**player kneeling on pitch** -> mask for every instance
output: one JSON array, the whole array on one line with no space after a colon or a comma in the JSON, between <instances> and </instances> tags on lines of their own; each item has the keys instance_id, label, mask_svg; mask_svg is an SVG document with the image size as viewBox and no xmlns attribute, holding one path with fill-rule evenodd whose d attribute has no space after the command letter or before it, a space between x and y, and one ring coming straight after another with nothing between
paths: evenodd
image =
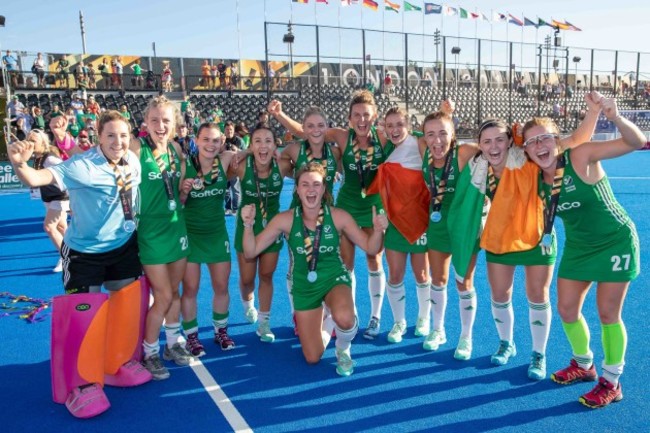
<instances>
[{"instance_id":1,"label":"player kneeling on pitch","mask_svg":"<svg viewBox=\"0 0 650 433\"><path fill-rule=\"evenodd\" d=\"M252 229L255 218L255 208L252 204L242 208L241 215L244 227L243 242L244 255L248 258L253 258L274 242L281 234L286 237L293 264L292 280L293 296L297 325L300 330L299 338L306 361L311 364L317 363L321 358L335 328L337 337L336 341L337 373L342 376L349 376L353 371L353 364L350 354L351 342L358 331L358 321L355 312L349 276L340 255L340 234L344 235L370 255L378 254L382 246L384 233L388 223L385 215L377 214L373 206L373 232L369 235L362 231L347 212L330 206L331 197L327 191L325 181L326 173L321 164L312 162L300 169L296 175L296 190L301 204L275 216L261 233L255 236ZM323 305L332 313L323 321Z\"/></svg>"}]
</instances>

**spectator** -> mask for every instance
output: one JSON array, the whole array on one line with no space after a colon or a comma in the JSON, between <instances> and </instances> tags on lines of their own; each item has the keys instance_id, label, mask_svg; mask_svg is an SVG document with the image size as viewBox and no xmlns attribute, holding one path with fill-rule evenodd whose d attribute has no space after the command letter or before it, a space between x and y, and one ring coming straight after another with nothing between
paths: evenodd
<instances>
[{"instance_id":1,"label":"spectator","mask_svg":"<svg viewBox=\"0 0 650 433\"><path fill-rule=\"evenodd\" d=\"M36 87L40 88L45 88L45 62L43 58L42 53L38 52L36 60L35 58L32 68L32 72L36 73L37 81Z\"/></svg>"},{"instance_id":2,"label":"spectator","mask_svg":"<svg viewBox=\"0 0 650 433\"><path fill-rule=\"evenodd\" d=\"M235 134L242 139L242 150L248 149L250 142L250 138L249 131L244 122L239 122L235 127ZM262 122L267 124L269 122ZM267 114L268 118L268 113L264 112Z\"/></svg>"},{"instance_id":3,"label":"spectator","mask_svg":"<svg viewBox=\"0 0 650 433\"><path fill-rule=\"evenodd\" d=\"M120 106L120 115L121 115L130 122L127 122L130 124L131 117L131 113L128 111L128 107L124 104Z\"/></svg>"},{"instance_id":4,"label":"spectator","mask_svg":"<svg viewBox=\"0 0 650 433\"><path fill-rule=\"evenodd\" d=\"M230 68L231 73L230 76L230 81L231 87L230 85L231 90L236 89L237 89L240 80L240 76L238 68L238 64L236 62L232 62Z\"/></svg>"},{"instance_id":5,"label":"spectator","mask_svg":"<svg viewBox=\"0 0 650 433\"><path fill-rule=\"evenodd\" d=\"M84 103L80 98L78 94L74 94L72 100L70 104L70 107L73 111L72 115L76 117L78 114L83 113L83 112L85 105Z\"/></svg>"},{"instance_id":6,"label":"spectator","mask_svg":"<svg viewBox=\"0 0 650 433\"><path fill-rule=\"evenodd\" d=\"M217 69L219 77L219 88L223 90L226 86L226 69L227 69L223 59L217 64Z\"/></svg>"},{"instance_id":7,"label":"spectator","mask_svg":"<svg viewBox=\"0 0 650 433\"><path fill-rule=\"evenodd\" d=\"M88 112L92 113L97 116L100 114L100 107L98 103L96 101L93 95L90 95L88 99L87 108L88 108Z\"/></svg>"},{"instance_id":8,"label":"spectator","mask_svg":"<svg viewBox=\"0 0 650 433\"><path fill-rule=\"evenodd\" d=\"M171 92L173 88L173 81L172 77L173 73L170 67L170 62L166 59L163 63L162 77L163 89L164 92Z\"/></svg>"},{"instance_id":9,"label":"spectator","mask_svg":"<svg viewBox=\"0 0 650 433\"><path fill-rule=\"evenodd\" d=\"M111 67L108 63L108 61L106 57L102 58L102 62L98 67L98 69L101 75L104 86L104 89L109 89L111 82L110 83L111 71Z\"/></svg>"},{"instance_id":10,"label":"spectator","mask_svg":"<svg viewBox=\"0 0 650 433\"><path fill-rule=\"evenodd\" d=\"M266 85L270 86L271 90L275 90L277 88L277 84L275 72L269 64L268 69L268 84Z\"/></svg>"},{"instance_id":11,"label":"spectator","mask_svg":"<svg viewBox=\"0 0 650 433\"><path fill-rule=\"evenodd\" d=\"M89 84L88 80L87 69L82 65L81 67L84 72L78 75L77 83L78 87L78 91L77 92L78 96L84 103L87 99L87 89Z\"/></svg>"},{"instance_id":12,"label":"spectator","mask_svg":"<svg viewBox=\"0 0 650 433\"><path fill-rule=\"evenodd\" d=\"M91 62L87 67L88 87L90 89L96 89L96 72Z\"/></svg>"},{"instance_id":13,"label":"spectator","mask_svg":"<svg viewBox=\"0 0 650 433\"><path fill-rule=\"evenodd\" d=\"M392 79L391 75L388 72L388 70L385 70L384 77L384 91L387 95L392 93Z\"/></svg>"},{"instance_id":14,"label":"spectator","mask_svg":"<svg viewBox=\"0 0 650 433\"><path fill-rule=\"evenodd\" d=\"M67 60L65 55L62 55L59 60L57 67L57 74L59 82L59 87L68 88L69 86L69 73L68 69L70 65L69 61Z\"/></svg>"},{"instance_id":15,"label":"spectator","mask_svg":"<svg viewBox=\"0 0 650 433\"><path fill-rule=\"evenodd\" d=\"M146 75L145 85L146 89L155 89L157 88L156 79L155 75L153 71L149 70Z\"/></svg>"},{"instance_id":16,"label":"spectator","mask_svg":"<svg viewBox=\"0 0 650 433\"><path fill-rule=\"evenodd\" d=\"M189 103L188 101L183 114L183 120L188 129L188 131L193 132L194 130L195 117L196 115L190 102Z\"/></svg>"},{"instance_id":17,"label":"spectator","mask_svg":"<svg viewBox=\"0 0 650 433\"><path fill-rule=\"evenodd\" d=\"M18 66L17 60L12 54L10 50L6 50L6 55L2 57L2 62L9 75L12 87L17 87L18 83Z\"/></svg>"},{"instance_id":18,"label":"spectator","mask_svg":"<svg viewBox=\"0 0 650 433\"><path fill-rule=\"evenodd\" d=\"M43 116L41 108L35 106L33 107L32 108L32 115L33 123L32 128L34 129L38 129L42 131L46 130L45 129L45 120Z\"/></svg>"},{"instance_id":19,"label":"spectator","mask_svg":"<svg viewBox=\"0 0 650 433\"><path fill-rule=\"evenodd\" d=\"M267 110L263 109L264 110L259 111L258 116L258 123L262 123L267 124L269 123L269 114Z\"/></svg>"},{"instance_id":20,"label":"spectator","mask_svg":"<svg viewBox=\"0 0 650 433\"><path fill-rule=\"evenodd\" d=\"M86 151L90 149L93 145L91 141L90 142L89 133L85 130L81 130L78 135L77 140L76 139L77 145L82 151Z\"/></svg>"},{"instance_id":21,"label":"spectator","mask_svg":"<svg viewBox=\"0 0 650 433\"><path fill-rule=\"evenodd\" d=\"M64 114L61 110L59 105L58 104L54 104L51 111L49 112L47 116L48 118L48 122L52 119L56 117L60 116Z\"/></svg>"},{"instance_id":22,"label":"spectator","mask_svg":"<svg viewBox=\"0 0 650 433\"><path fill-rule=\"evenodd\" d=\"M188 156L192 156L197 154L198 150L194 141L188 134L189 129L187 125L182 122L178 122L177 127L177 134L175 140L180 146L184 154Z\"/></svg>"},{"instance_id":23,"label":"spectator","mask_svg":"<svg viewBox=\"0 0 650 433\"><path fill-rule=\"evenodd\" d=\"M210 74L211 68L209 64L209 60L205 59L201 68L202 73L202 77L200 81L200 86L204 88L205 89L209 89L210 87Z\"/></svg>"},{"instance_id":24,"label":"spectator","mask_svg":"<svg viewBox=\"0 0 650 433\"><path fill-rule=\"evenodd\" d=\"M9 115L12 120L12 125L13 123L15 127L14 121L15 123L15 119L18 115L18 113L22 113L22 112L25 108L21 101L19 100L17 95L13 95L10 102L7 104L7 108L9 112Z\"/></svg>"},{"instance_id":25,"label":"spectator","mask_svg":"<svg viewBox=\"0 0 650 433\"><path fill-rule=\"evenodd\" d=\"M135 60L135 62L130 67L133 72L134 76L132 82L133 85L137 88L142 88L144 83L143 77L142 74L142 68L140 64L140 60L139 58Z\"/></svg>"},{"instance_id":26,"label":"spectator","mask_svg":"<svg viewBox=\"0 0 650 433\"><path fill-rule=\"evenodd\" d=\"M227 186L225 201L226 215L235 215L237 212L240 199L240 187L238 177L233 180L229 180ZM235 124L231 121L225 122L225 128L224 132L225 138L224 150L237 152L242 149L244 145L243 141L239 136L235 135Z\"/></svg>"},{"instance_id":27,"label":"spectator","mask_svg":"<svg viewBox=\"0 0 650 433\"><path fill-rule=\"evenodd\" d=\"M211 77L210 89L212 90L216 89L217 85L217 83L218 69L216 64L212 64L210 71Z\"/></svg>"}]
</instances>

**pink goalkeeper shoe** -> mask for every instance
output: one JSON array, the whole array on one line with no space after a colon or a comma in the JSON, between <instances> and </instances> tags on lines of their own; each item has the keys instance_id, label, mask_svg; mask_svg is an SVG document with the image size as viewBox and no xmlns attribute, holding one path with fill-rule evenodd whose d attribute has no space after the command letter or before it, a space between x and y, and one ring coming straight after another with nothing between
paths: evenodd
<instances>
[{"instance_id":1,"label":"pink goalkeeper shoe","mask_svg":"<svg viewBox=\"0 0 650 433\"><path fill-rule=\"evenodd\" d=\"M99 384L93 383L94 384L85 385L81 387L75 387L68 396L65 404L71 414L78 418L90 418L101 414L110 408L110 404L102 388Z\"/></svg>"},{"instance_id":2,"label":"pink goalkeeper shoe","mask_svg":"<svg viewBox=\"0 0 650 433\"><path fill-rule=\"evenodd\" d=\"M140 385L151 381L153 377L149 371L140 363L134 360L130 360L119 368L115 375L104 374L105 385L120 387L131 387Z\"/></svg>"}]
</instances>

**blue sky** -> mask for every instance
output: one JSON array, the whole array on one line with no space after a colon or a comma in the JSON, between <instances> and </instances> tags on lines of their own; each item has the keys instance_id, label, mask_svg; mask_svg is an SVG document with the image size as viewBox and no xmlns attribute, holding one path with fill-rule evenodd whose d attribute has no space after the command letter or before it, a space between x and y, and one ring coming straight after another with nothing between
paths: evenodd
<instances>
[{"instance_id":1,"label":"blue sky","mask_svg":"<svg viewBox=\"0 0 650 433\"><path fill-rule=\"evenodd\" d=\"M6 0L0 10L0 14L6 17L6 27L0 29L0 43L3 49L72 53L81 52L78 10L85 12L87 53L152 55L152 42L156 42L158 57L173 56L264 59L264 21L302 23L367 29L370 42L368 48L377 58L403 60L403 44L393 36L380 37L371 30L402 31L431 34L437 27L450 36L477 37L533 43L542 41L550 29L546 27L538 32L531 28L520 28L510 24L491 24L437 15L424 16L421 12L395 13L383 10L383 0L378 0L380 9L376 12L358 5L340 9L339 0L330 0L328 5L309 0L308 5L293 3L289 0L229 0L180 2L172 1L113 0L104 2L68 0L61 2L36 0L28 3ZM639 0L622 0L615 2L599 0L585 1L498 1L481 0L447 4L490 15L492 11L512 14L521 17L566 20L581 28L583 32L562 32L563 43L570 46L633 51L650 50L646 43L647 25L650 9ZM361 49L357 32L343 32L340 44L337 31L322 29L321 54L325 56L356 56ZM295 57L312 55L315 51L314 28L297 28L293 53ZM274 58L286 60L287 48L281 41L286 28L282 26L269 26L269 50ZM409 49L410 57L428 57L431 43L425 38ZM650 71L650 54L642 57L642 70ZM633 64L637 59L631 54L620 54L621 59ZM501 47L490 48L490 56L498 57ZM423 0L410 0L412 4L423 6ZM463 46L463 42L450 40L450 44ZM602 68L607 69L613 53ZM392 0L402 6L404 0ZM503 62L494 58L495 65Z\"/></svg>"}]
</instances>

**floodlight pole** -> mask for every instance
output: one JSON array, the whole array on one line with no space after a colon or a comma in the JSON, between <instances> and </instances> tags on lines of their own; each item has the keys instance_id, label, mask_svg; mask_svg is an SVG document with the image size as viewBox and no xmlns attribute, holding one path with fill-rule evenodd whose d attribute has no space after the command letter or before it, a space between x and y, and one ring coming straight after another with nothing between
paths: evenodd
<instances>
[{"instance_id":1,"label":"floodlight pole","mask_svg":"<svg viewBox=\"0 0 650 433\"><path fill-rule=\"evenodd\" d=\"M82 52L85 56L86 52L86 45L85 30L84 19L82 11L80 9L79 13L80 29L81 33L82 45Z\"/></svg>"}]
</instances>

